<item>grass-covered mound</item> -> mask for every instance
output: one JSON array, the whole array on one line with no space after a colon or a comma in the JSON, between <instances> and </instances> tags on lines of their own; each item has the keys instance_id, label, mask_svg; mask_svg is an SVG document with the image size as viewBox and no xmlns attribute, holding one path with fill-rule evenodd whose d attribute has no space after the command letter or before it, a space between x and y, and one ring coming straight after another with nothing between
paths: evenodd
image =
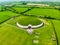
<instances>
[{"instance_id":1,"label":"grass-covered mound","mask_svg":"<svg viewBox=\"0 0 60 45\"><path fill-rule=\"evenodd\" d=\"M22 25L30 25L28 24L35 25L39 25L41 22L38 18L34 17L22 16L20 17L19 18L18 22Z\"/></svg>"},{"instance_id":2,"label":"grass-covered mound","mask_svg":"<svg viewBox=\"0 0 60 45\"><path fill-rule=\"evenodd\" d=\"M39 19L39 18L26 16L20 16L16 18L8 21L9 24L16 25L17 22L19 22L19 24L24 25L30 25L28 24L34 25L38 25L42 23Z\"/></svg>"}]
</instances>

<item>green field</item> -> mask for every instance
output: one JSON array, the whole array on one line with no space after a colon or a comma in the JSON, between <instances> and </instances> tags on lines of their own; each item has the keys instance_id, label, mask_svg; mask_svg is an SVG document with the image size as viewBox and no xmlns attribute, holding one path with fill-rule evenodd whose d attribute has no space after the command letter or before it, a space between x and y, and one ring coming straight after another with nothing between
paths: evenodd
<instances>
[{"instance_id":1,"label":"green field","mask_svg":"<svg viewBox=\"0 0 60 45\"><path fill-rule=\"evenodd\" d=\"M23 12L28 9L23 7L22 8L18 7L14 7L12 8L19 12Z\"/></svg>"},{"instance_id":2,"label":"green field","mask_svg":"<svg viewBox=\"0 0 60 45\"><path fill-rule=\"evenodd\" d=\"M7 9L10 9L5 11L1 11L0 14L0 23L3 22L3 21L8 19L12 17L20 15L21 14L13 12L11 11L13 10L9 8ZM22 13L20 12L22 12L28 9L26 8L15 8L17 7L13 8L18 12ZM10 10L11 10L10 12L9 10ZM18 11L18 10L19 10L20 11Z\"/></svg>"},{"instance_id":3,"label":"green field","mask_svg":"<svg viewBox=\"0 0 60 45\"><path fill-rule=\"evenodd\" d=\"M60 21L56 20L53 20L54 25L56 30L57 36L58 36L59 44L60 45L60 27L59 29L60 23L59 25Z\"/></svg>"},{"instance_id":4,"label":"green field","mask_svg":"<svg viewBox=\"0 0 60 45\"><path fill-rule=\"evenodd\" d=\"M36 39L34 37L36 34L29 35L27 32L25 32L23 29L21 29L16 26L17 19L15 19L11 21L11 20L8 21L2 24L0 29L1 31L0 32L1 32L1 35L0 35L3 38L3 40L0 38L1 42L3 41L3 43L2 44L5 44L5 43L8 45L10 44L10 45L16 44L16 45L33 45L32 41L33 41L33 39ZM53 34L54 31L53 31L53 29L52 27L51 24L47 25L44 26L43 28L36 29L34 32L40 32L41 33L41 35L39 35L40 36L39 41L42 41L39 43L39 45L41 44L41 45L50 45L51 44L51 45L55 45L56 43L55 43L56 41L53 41L51 40L52 37L50 36L55 35ZM50 23L50 21L46 21ZM32 22L33 24L34 22ZM26 17L24 16L26 18ZM25 23L27 23L25 22ZM13 24L13 23L15 23ZM6 33L8 33L6 34ZM11 41L13 41L11 42ZM17 41L15 42L15 41ZM14 42L12 43L12 42ZM21 42L19 43L19 42ZM23 20L23 19L22 19ZM12 23L11 23L12 22ZM6 27L7 27L7 28ZM51 28L51 29L50 29ZM44 37L45 36L45 37ZM4 41L3 40L4 40ZM25 42L26 41L26 42ZM9 43L8 42L9 42ZM25 43L25 44L24 44Z\"/></svg>"},{"instance_id":5,"label":"green field","mask_svg":"<svg viewBox=\"0 0 60 45\"><path fill-rule=\"evenodd\" d=\"M51 9L47 8L49 9L45 8L47 9L39 8L35 8L27 12L26 13L26 14L30 14L37 15L48 16L56 18L58 18L59 20L60 16L60 11L55 9Z\"/></svg>"},{"instance_id":6,"label":"green field","mask_svg":"<svg viewBox=\"0 0 60 45\"><path fill-rule=\"evenodd\" d=\"M60 21L59 20L47 19L46 18L38 18L38 17L33 17L33 16L24 16L24 14L17 14L18 13L12 12L12 11L6 10L6 11L2 11L2 12L0 12L0 23L3 22L2 24L0 24L0 45L57 45L57 38L56 37L55 31L56 31L57 34L57 37L58 37L58 43L59 43L59 45L60 45L60 29L59 26L60 26L59 22L60 23ZM32 15L40 16L41 15L41 16L50 16L54 18L60 19L60 11L56 9L48 9L48 8L43 9L43 8L34 8L32 10L29 10L29 11L25 12L25 14L32 14ZM44 22L44 26L40 28L37 29L34 29L34 33L30 35L30 34L28 34L26 31L23 31L27 29L22 29L17 26L16 23L19 22L19 24L21 24L21 25L25 25L25 26L29 24L36 25L40 24L41 22ZM21 8L21 7L12 7L13 9L9 8L11 10L15 9L17 12L23 12L25 11L28 10L28 7L25 8L25 7L24 8ZM33 43L33 41L35 39L39 40L39 43L38 44ZM34 37L37 35L36 33L40 33L40 35L38 35L39 37L38 39ZM53 25L52 25L51 21L53 22L54 25L54 28L53 28ZM55 39L55 41L51 39L54 38ZM15 18L14 16L16 16ZM6 19L7 21L5 21ZM4 20L5 22L3 22ZM11 18L9 19L9 18ZM41 21L41 20L43 20ZM54 28L56 28L54 29ZM54 31L54 30L56 30ZM18 15L19 15L19 16ZM14 18L13 18L14 17ZM7 19L8 19L8 20Z\"/></svg>"},{"instance_id":7,"label":"green field","mask_svg":"<svg viewBox=\"0 0 60 45\"><path fill-rule=\"evenodd\" d=\"M0 22L2 22L7 19L12 17L13 16L19 15L10 11L2 11L4 12L0 12Z\"/></svg>"}]
</instances>

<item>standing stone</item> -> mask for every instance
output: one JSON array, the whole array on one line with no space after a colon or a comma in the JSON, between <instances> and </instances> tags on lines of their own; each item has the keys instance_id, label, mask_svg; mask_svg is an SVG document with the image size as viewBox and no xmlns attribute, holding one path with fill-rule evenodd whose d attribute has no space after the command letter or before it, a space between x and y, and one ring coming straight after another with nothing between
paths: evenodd
<instances>
[{"instance_id":1,"label":"standing stone","mask_svg":"<svg viewBox=\"0 0 60 45\"><path fill-rule=\"evenodd\" d=\"M33 40L33 44L34 43L38 44L39 42L39 40Z\"/></svg>"},{"instance_id":2,"label":"standing stone","mask_svg":"<svg viewBox=\"0 0 60 45\"><path fill-rule=\"evenodd\" d=\"M36 35L35 38L39 38L40 37Z\"/></svg>"}]
</instances>

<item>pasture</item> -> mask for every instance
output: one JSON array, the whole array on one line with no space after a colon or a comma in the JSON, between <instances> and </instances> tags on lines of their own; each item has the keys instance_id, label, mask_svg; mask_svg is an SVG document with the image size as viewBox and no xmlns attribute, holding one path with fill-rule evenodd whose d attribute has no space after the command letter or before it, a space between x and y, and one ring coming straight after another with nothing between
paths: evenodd
<instances>
[{"instance_id":1,"label":"pasture","mask_svg":"<svg viewBox=\"0 0 60 45\"><path fill-rule=\"evenodd\" d=\"M60 21L60 20L56 20L52 19L43 18L31 16L26 16L23 14L31 14L29 15L33 14L31 15L41 16L39 15L44 16L48 16L58 19L60 19L60 11L56 9L52 9L44 8L46 9L40 8L34 8L30 10L29 9L28 7L23 7L25 8L19 7L11 7L14 9L8 8L10 10L2 11L0 13L0 24L1 22L0 27L0 45L55 45L59 44L60 45L60 27L59 29L60 23L59 25ZM17 26L16 23L19 22L19 24L26 26L29 24L33 25L37 25L41 23L42 22L44 22L44 26L40 28L34 29L33 28L34 32L34 33L30 35L31 34L28 34L25 30L27 29L22 29ZM34 43L33 40L35 40L35 39L39 41L39 43ZM17 11L17 12L21 12L19 13L13 12L12 11L13 9ZM20 14L22 12L26 11L27 9L28 11L22 14ZM34 36L39 36L39 38L38 38ZM36 34L36 33L40 33L41 34Z\"/></svg>"}]
</instances>

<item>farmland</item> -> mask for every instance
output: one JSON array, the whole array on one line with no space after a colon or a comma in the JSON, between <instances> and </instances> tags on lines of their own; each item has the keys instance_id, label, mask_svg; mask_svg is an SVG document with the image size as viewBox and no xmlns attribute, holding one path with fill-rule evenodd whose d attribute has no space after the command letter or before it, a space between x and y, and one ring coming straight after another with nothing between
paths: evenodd
<instances>
[{"instance_id":1,"label":"farmland","mask_svg":"<svg viewBox=\"0 0 60 45\"><path fill-rule=\"evenodd\" d=\"M60 21L60 20L57 19L60 19L60 11L57 9L55 9L51 8L53 9L45 8L38 8L32 7L34 8L28 7L9 7L11 8L5 7L7 8L3 8L7 10L3 11L5 10L1 11L0 12L0 45L60 45L60 27L59 29L60 23L59 25ZM17 26L16 23L19 22L19 24L26 26L30 24L33 25L38 25L42 23L43 22L44 22L44 26L40 28L34 29L34 33L31 35L29 34L25 31L23 31L27 29L22 29ZM43 17L43 16L47 16L48 17L49 16L53 18L56 18L54 19L48 19ZM40 41L39 42L38 44L33 43L33 39L34 41L36 39ZM40 37L38 39L35 37L37 34L35 33L40 33L40 35L38 35ZM42 18L40 17L38 16L42 16ZM33 17L36 16L38 17ZM33 15L35 16L32 16ZM56 19L58 20L55 20Z\"/></svg>"},{"instance_id":2,"label":"farmland","mask_svg":"<svg viewBox=\"0 0 60 45\"><path fill-rule=\"evenodd\" d=\"M39 8L35 8L25 13L28 14L39 15L47 16L54 17L59 19L60 17L60 11L55 9L47 9Z\"/></svg>"}]
</instances>

